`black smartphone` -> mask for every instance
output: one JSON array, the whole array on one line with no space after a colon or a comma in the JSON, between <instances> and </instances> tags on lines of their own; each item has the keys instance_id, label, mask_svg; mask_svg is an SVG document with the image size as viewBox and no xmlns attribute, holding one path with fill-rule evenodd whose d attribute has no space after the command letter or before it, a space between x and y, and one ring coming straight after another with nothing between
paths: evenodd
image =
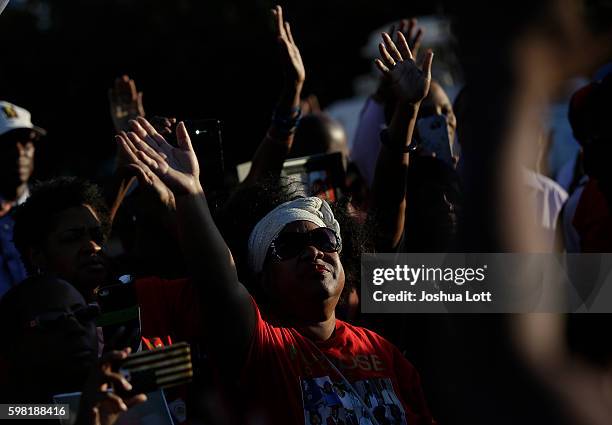
<instances>
[{"instance_id":1,"label":"black smartphone","mask_svg":"<svg viewBox=\"0 0 612 425\"><path fill-rule=\"evenodd\" d=\"M223 191L225 186L225 170L222 138L221 121L217 119L200 119L196 120L185 120L184 122L200 165L200 180L207 195L212 194L217 194Z\"/></svg>"},{"instance_id":2,"label":"black smartphone","mask_svg":"<svg viewBox=\"0 0 612 425\"><path fill-rule=\"evenodd\" d=\"M105 342L105 350L121 348L129 346L136 352L140 344L141 329L140 311L134 286L131 277L124 276L115 283L103 286L95 290L95 299L100 306L101 314L96 321L96 325L102 328Z\"/></svg>"},{"instance_id":3,"label":"black smartphone","mask_svg":"<svg viewBox=\"0 0 612 425\"><path fill-rule=\"evenodd\" d=\"M433 154L437 158L445 162L451 166L453 166L451 146L451 142L448 134L446 118L444 116L437 115L429 117L418 119L417 126L418 134L421 148L429 154Z\"/></svg>"}]
</instances>

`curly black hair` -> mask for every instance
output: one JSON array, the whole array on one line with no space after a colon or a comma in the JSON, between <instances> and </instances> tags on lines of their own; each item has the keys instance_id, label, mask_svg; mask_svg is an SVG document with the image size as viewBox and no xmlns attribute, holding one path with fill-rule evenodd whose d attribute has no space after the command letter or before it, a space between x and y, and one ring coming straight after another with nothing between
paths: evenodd
<instances>
[{"instance_id":1,"label":"curly black hair","mask_svg":"<svg viewBox=\"0 0 612 425\"><path fill-rule=\"evenodd\" d=\"M24 204L17 207L14 217L15 222L13 240L16 247L20 254L27 269L31 274L33 270L27 254L31 248L41 246L56 224L57 214L69 208L87 205L93 209L100 220L104 238L106 240L110 232L111 225L109 211L99 188L88 181L74 177L59 177L46 181L37 183L32 187L31 194Z\"/></svg>"}]
</instances>

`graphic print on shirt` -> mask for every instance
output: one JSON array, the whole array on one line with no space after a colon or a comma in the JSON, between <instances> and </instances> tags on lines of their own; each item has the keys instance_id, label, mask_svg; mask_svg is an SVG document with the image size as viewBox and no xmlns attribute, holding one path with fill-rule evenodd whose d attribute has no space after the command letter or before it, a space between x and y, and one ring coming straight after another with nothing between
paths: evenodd
<instances>
[{"instance_id":1,"label":"graphic print on shirt","mask_svg":"<svg viewBox=\"0 0 612 425\"><path fill-rule=\"evenodd\" d=\"M300 379L305 425L373 425L366 409L365 404L379 424L398 425L407 425L403 407L393 389L392 383L389 378L375 378L361 380L351 383L358 393L358 397L341 381L332 381L328 375L323 377ZM359 401L359 397L363 402Z\"/></svg>"}]
</instances>

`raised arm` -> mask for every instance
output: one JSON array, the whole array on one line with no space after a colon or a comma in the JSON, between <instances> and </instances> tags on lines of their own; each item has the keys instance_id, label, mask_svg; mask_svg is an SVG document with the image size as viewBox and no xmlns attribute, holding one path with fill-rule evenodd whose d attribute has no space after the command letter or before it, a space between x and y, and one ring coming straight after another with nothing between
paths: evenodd
<instances>
[{"instance_id":1,"label":"raised arm","mask_svg":"<svg viewBox=\"0 0 612 425\"><path fill-rule=\"evenodd\" d=\"M130 130L129 121L140 117L144 117L145 113L142 101L142 92L138 92L134 80L127 75L123 75L115 80L114 86L108 92L110 111L111 116L116 133Z\"/></svg>"},{"instance_id":2,"label":"raised arm","mask_svg":"<svg viewBox=\"0 0 612 425\"><path fill-rule=\"evenodd\" d=\"M377 90L366 102L361 112L351 152L351 158L358 168L370 188L372 189L377 157L380 149L379 131L382 127L389 124L391 117L387 115L394 111L397 100L390 85L390 80L381 74ZM397 32L401 32L407 41L413 57L417 59L424 31L417 24L417 19L403 19L391 27L389 34L396 34L395 44L398 44ZM398 31L394 31L396 27Z\"/></svg>"},{"instance_id":3,"label":"raised arm","mask_svg":"<svg viewBox=\"0 0 612 425\"><path fill-rule=\"evenodd\" d=\"M253 158L250 171L245 181L246 184L250 184L268 175L280 175L284 161L289 153L293 140L296 121L300 115L300 98L305 78L305 70L299 50L293 38L289 23L284 20L281 6L276 6L272 11L275 23L277 40L281 57L284 77L283 89L278 103L275 110L272 122L265 137L259 146Z\"/></svg>"},{"instance_id":4,"label":"raised arm","mask_svg":"<svg viewBox=\"0 0 612 425\"><path fill-rule=\"evenodd\" d=\"M131 124L134 131L117 137L120 147L131 160L130 165L143 185L154 185L156 177L172 191L175 199L180 241L189 266L199 298L204 324L211 341L212 354L218 356L221 366L227 366L227 373L237 372L236 364L243 364L254 329L255 321L255 311L249 294L246 289L238 280L235 266L230 251L213 221L199 178L199 165L183 122L177 126L176 132L178 147L173 147L143 118L139 118Z\"/></svg>"},{"instance_id":5,"label":"raised arm","mask_svg":"<svg viewBox=\"0 0 612 425\"><path fill-rule=\"evenodd\" d=\"M410 145L421 101L428 95L431 79L431 66L434 53L427 51L422 67L418 67L403 34L397 32L397 46L387 33L383 33L383 42L379 46L382 59L376 59L376 65L382 73L397 100L389 127L381 136L382 145L377 162L373 185L373 212L377 225L380 230L376 248L383 251L396 248L400 241L404 228L406 201L406 174L409 163L408 145Z\"/></svg>"},{"instance_id":6,"label":"raised arm","mask_svg":"<svg viewBox=\"0 0 612 425\"><path fill-rule=\"evenodd\" d=\"M143 93L137 90L135 82L130 76L125 75L116 79L113 86L108 93L111 116L116 133L127 132L131 130L130 121L146 116L142 100ZM112 177L106 182L105 195L111 208L111 221L114 219L127 194L134 188L136 181L132 173L125 173L125 169L130 160L120 148L116 156L116 168ZM162 184L154 184L150 188L147 195L159 209L163 225L173 232L174 225L174 198L171 191ZM155 129L164 136L171 134L176 123L176 118L155 116L149 119Z\"/></svg>"}]
</instances>

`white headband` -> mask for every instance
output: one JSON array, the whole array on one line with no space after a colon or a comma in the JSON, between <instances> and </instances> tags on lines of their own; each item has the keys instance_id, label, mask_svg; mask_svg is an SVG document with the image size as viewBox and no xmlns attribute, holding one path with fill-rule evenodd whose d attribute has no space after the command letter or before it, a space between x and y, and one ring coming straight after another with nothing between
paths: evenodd
<instances>
[{"instance_id":1,"label":"white headband","mask_svg":"<svg viewBox=\"0 0 612 425\"><path fill-rule=\"evenodd\" d=\"M280 205L273 210L257 223L250 235L248 243L248 260L250 268L253 272L258 273L262 271L268 250L272 242L280 233L287 224L297 221L307 221L312 222L321 227L327 227L335 231L340 239L340 227L332 212L330 207L327 202L317 197L306 197L287 202Z\"/></svg>"}]
</instances>

